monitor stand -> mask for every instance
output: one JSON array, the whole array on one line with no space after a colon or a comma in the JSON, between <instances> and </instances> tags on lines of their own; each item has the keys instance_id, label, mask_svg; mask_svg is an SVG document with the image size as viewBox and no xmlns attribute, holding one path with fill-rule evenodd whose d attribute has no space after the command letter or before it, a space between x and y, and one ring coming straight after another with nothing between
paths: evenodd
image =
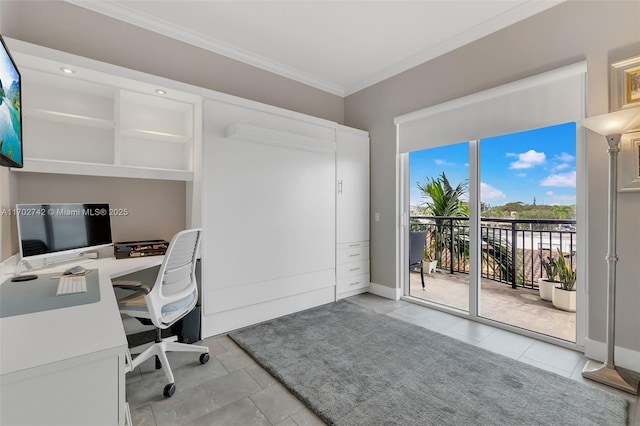
<instances>
[{"instance_id":1,"label":"monitor stand","mask_svg":"<svg viewBox=\"0 0 640 426\"><path fill-rule=\"evenodd\" d=\"M26 271L35 271L43 269L48 268L55 265L61 265L67 263L75 263L86 260L82 253L77 253L75 254L67 254L62 256L56 257L47 257L38 260L38 265L37 263L35 267L29 260L23 259L19 261L14 276L18 276L22 265L26 267Z\"/></svg>"}]
</instances>

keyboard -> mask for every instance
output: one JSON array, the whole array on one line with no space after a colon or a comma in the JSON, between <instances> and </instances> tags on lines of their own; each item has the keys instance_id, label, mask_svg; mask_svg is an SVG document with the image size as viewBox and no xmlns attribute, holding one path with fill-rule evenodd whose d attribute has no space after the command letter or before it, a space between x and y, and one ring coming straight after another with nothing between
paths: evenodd
<instances>
[{"instance_id":1,"label":"keyboard","mask_svg":"<svg viewBox=\"0 0 640 426\"><path fill-rule=\"evenodd\" d=\"M85 276L69 275L65 275L60 278L56 294L57 296L62 295L70 294L87 292L86 281Z\"/></svg>"}]
</instances>

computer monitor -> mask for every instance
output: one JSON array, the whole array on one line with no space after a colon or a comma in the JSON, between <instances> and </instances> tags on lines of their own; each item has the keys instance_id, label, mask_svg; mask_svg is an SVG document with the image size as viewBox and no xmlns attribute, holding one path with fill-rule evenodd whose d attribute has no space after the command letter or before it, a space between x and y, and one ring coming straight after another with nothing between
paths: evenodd
<instances>
[{"instance_id":1,"label":"computer monitor","mask_svg":"<svg viewBox=\"0 0 640 426\"><path fill-rule=\"evenodd\" d=\"M23 167L23 156L21 88L21 75L1 35L0 36L0 166L15 167L19 168Z\"/></svg>"},{"instance_id":2,"label":"computer monitor","mask_svg":"<svg viewBox=\"0 0 640 426\"><path fill-rule=\"evenodd\" d=\"M57 258L70 254L80 253L109 246L113 243L112 239L109 209L109 205L105 203L89 204L72 203L64 204L16 204L16 211L21 258L25 261L40 259Z\"/></svg>"}]
</instances>

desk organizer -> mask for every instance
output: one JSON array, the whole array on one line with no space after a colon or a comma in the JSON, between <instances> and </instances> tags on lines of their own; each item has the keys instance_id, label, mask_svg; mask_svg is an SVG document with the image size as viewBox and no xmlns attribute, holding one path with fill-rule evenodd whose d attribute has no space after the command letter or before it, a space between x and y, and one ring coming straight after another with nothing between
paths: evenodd
<instances>
[{"instance_id":1,"label":"desk organizer","mask_svg":"<svg viewBox=\"0 0 640 426\"><path fill-rule=\"evenodd\" d=\"M116 259L130 258L163 255L165 254L169 243L164 240L143 240L145 241L140 241L118 242L114 244L114 254Z\"/></svg>"}]
</instances>

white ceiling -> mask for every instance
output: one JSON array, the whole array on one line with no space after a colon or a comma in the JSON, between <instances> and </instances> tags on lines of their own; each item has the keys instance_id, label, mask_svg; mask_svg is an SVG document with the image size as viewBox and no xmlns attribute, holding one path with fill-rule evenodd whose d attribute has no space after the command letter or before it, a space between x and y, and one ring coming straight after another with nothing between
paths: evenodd
<instances>
[{"instance_id":1,"label":"white ceiling","mask_svg":"<svg viewBox=\"0 0 640 426\"><path fill-rule=\"evenodd\" d=\"M355 1L297 1L129 0L66 0L71 3L215 52L295 80L340 96L346 96L556 5L564 0L499 0Z\"/></svg>"}]
</instances>

